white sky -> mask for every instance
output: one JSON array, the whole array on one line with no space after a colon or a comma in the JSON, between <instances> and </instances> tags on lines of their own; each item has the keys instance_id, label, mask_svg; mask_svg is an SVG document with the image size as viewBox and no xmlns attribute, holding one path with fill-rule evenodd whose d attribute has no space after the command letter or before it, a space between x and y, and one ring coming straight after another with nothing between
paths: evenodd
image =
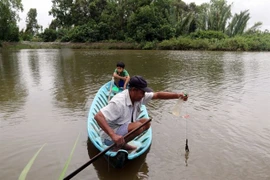
<instances>
[{"instance_id":1,"label":"white sky","mask_svg":"<svg viewBox=\"0 0 270 180\"><path fill-rule=\"evenodd\" d=\"M263 30L268 29L270 32L270 19L268 16L270 13L269 14L268 9L270 12L270 0L227 0L228 5L229 4L233 3L232 8L232 12L233 14L238 13L245 10L249 10L250 15L251 19L248 22L248 27L251 27L255 22L259 22L259 21L263 23L261 30ZM19 25L20 29L25 28L26 23L26 19L27 13L28 13L30 8L36 8L37 10L37 18L38 24L42 25L44 29L48 27L50 23L53 18L51 15L50 17L48 12L52 9L51 8L52 5L51 0L22 0L22 2L24 10L23 12L19 14L21 19L19 23ZM209 0L182 0L186 3L196 2L194 4L199 5L203 3L208 3L211 1Z\"/></svg>"}]
</instances>

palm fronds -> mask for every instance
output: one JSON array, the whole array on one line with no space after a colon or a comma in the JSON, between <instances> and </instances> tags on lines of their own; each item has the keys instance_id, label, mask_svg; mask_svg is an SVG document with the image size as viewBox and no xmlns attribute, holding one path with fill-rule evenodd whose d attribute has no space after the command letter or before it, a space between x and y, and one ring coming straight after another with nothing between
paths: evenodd
<instances>
[{"instance_id":1,"label":"palm fronds","mask_svg":"<svg viewBox=\"0 0 270 180\"><path fill-rule=\"evenodd\" d=\"M262 25L262 22L256 22L253 26L248 29L247 32L248 33L256 32Z\"/></svg>"},{"instance_id":2,"label":"palm fronds","mask_svg":"<svg viewBox=\"0 0 270 180\"><path fill-rule=\"evenodd\" d=\"M248 11L249 10L245 10L245 11L239 13L241 14L235 14L231 22L228 26L227 30L227 34L232 37L233 36L237 35L238 34L243 34L244 31L247 25L247 23L250 18Z\"/></svg>"}]
</instances>

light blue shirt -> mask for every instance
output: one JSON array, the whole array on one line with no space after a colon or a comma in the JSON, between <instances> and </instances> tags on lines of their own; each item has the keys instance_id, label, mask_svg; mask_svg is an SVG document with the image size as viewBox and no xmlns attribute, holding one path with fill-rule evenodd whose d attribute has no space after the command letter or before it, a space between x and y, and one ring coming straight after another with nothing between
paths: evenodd
<instances>
[{"instance_id":1,"label":"light blue shirt","mask_svg":"<svg viewBox=\"0 0 270 180\"><path fill-rule=\"evenodd\" d=\"M154 94L153 92L147 93L146 92L144 98L140 101L134 103L134 106L133 106L129 95L129 91L127 89L122 92L117 94L110 100L109 104L101 109L102 114L104 115L107 122L110 127L116 132L117 129L122 125L126 123L130 123L132 119L136 121L141 111L141 105L143 104L147 104L152 98ZM101 132L102 141L105 139L111 139L102 129Z\"/></svg>"}]
</instances>

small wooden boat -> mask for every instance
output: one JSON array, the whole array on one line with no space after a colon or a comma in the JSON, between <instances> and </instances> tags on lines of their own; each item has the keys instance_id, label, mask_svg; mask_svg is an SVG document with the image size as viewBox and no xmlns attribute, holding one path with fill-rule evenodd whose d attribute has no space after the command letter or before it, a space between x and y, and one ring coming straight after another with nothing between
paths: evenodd
<instances>
[{"instance_id":1,"label":"small wooden boat","mask_svg":"<svg viewBox=\"0 0 270 180\"><path fill-rule=\"evenodd\" d=\"M98 124L94 118L95 115L100 109L108 104L108 100L112 98L116 94L120 91L114 84L113 81L109 81L100 88L97 93L91 105L88 117L88 132L89 138L93 144L99 151L102 151L109 147L102 142L100 134L101 129ZM134 159L138 157L144 153L148 150L151 144L152 140L152 128L150 127L149 129L129 142L129 144L137 147L137 149L131 152L121 149L116 152L110 150L106 152L105 157L112 166L116 168L120 168L124 166L127 162ZM149 118L147 110L144 104L141 108L141 112L138 119L145 118Z\"/></svg>"}]
</instances>

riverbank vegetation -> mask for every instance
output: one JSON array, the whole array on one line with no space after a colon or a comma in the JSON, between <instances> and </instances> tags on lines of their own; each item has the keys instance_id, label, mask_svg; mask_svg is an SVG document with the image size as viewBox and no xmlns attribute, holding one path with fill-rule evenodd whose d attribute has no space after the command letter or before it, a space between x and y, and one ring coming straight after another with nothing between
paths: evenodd
<instances>
[{"instance_id":1,"label":"riverbank vegetation","mask_svg":"<svg viewBox=\"0 0 270 180\"><path fill-rule=\"evenodd\" d=\"M248 29L247 26L250 16L249 11L245 10L233 15L231 11L232 4L228 4L226 0L212 0L199 6L194 3L187 4L183 1L179 0L130 0L126 1L102 0L88 0L72 1L52 0L52 8L49 13L54 17L49 27L43 31L43 27L38 24L36 9L30 9L27 15L26 24L26 29L19 32L16 22L15 10L21 10L22 6L19 0L6 0L0 3L0 8L11 7L9 18L12 21L5 21L1 13L0 30L0 41L21 41L15 44L17 48L60 48L63 46L73 48L120 49L159 49L182 50L212 50L235 51L270 51L270 34L268 30L259 30L263 22L258 22ZM22 41L39 42L51 42L49 43L25 43ZM2 43L2 46L9 47L9 44ZM9 15L2 14L7 20Z\"/></svg>"}]
</instances>

